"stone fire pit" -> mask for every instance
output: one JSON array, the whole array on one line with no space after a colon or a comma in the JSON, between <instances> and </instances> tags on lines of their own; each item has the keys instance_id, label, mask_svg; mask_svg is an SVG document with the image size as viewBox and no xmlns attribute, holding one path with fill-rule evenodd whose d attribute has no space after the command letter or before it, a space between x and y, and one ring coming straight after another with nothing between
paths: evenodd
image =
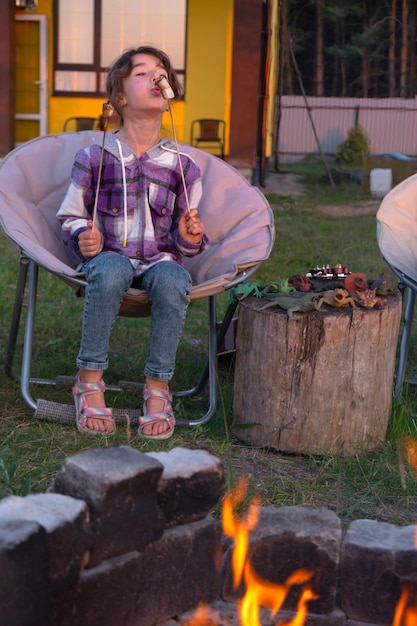
<instances>
[{"instance_id":1,"label":"stone fire pit","mask_svg":"<svg viewBox=\"0 0 417 626\"><path fill-rule=\"evenodd\" d=\"M144 454L128 446L89 450L68 458L55 477L48 493L6 498L0 501L0 625L8 626L185 626L199 604L209 604L215 626L239 626L237 603L244 589L233 590L230 557L232 545L211 513L225 493L224 472L220 460L203 450L174 449L169 452ZM314 571L310 586L318 598L309 602L306 625L352 626L368 624L390 626L404 585L417 580L417 564L413 525L402 527L370 520L355 520L343 534L338 516L327 508L296 507L261 507L258 524L251 534L249 551L252 565L261 578L280 584L296 569L305 568ZM299 593L295 587L288 596L278 617L273 618L264 610L260 611L260 624L270 626L295 615Z\"/></svg>"}]
</instances>

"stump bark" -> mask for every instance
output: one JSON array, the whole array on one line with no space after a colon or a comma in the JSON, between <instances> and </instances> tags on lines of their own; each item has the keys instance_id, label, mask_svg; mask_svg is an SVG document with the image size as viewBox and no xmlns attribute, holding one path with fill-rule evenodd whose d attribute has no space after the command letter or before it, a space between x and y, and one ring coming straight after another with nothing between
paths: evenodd
<instances>
[{"instance_id":1,"label":"stump bark","mask_svg":"<svg viewBox=\"0 0 417 626\"><path fill-rule=\"evenodd\" d=\"M277 307L259 311L259 299L251 298L241 301L236 342L236 359L234 389L234 418L233 433L241 439L255 445L293 453L307 453L356 454L360 449L379 450L385 438L392 407L393 384L396 353L402 305L401 295L398 291L386 297L383 309L370 309L346 307L339 309L324 307L319 311L297 313L289 320L286 311Z\"/></svg>"}]
</instances>

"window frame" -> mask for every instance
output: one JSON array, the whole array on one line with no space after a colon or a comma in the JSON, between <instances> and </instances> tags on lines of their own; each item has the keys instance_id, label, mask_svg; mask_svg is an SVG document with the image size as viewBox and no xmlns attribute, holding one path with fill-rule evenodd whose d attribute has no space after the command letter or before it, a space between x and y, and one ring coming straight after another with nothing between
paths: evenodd
<instances>
[{"instance_id":1,"label":"window frame","mask_svg":"<svg viewBox=\"0 0 417 626\"><path fill-rule=\"evenodd\" d=\"M93 39L93 63L63 63L58 62L59 39L59 0L53 0L53 65L52 88L52 95L59 97L71 97L82 98L80 97L103 99L105 92L99 89L108 68L100 65L101 39L101 26L102 4L101 0L94 0ZM56 81L55 76L58 71L81 72L94 72L95 76L95 91L65 91L56 89ZM174 68L183 85L183 96L179 99L184 99L186 87L186 67L187 51L188 29L188 0L185 0L185 30L184 53L184 69L180 69Z\"/></svg>"}]
</instances>

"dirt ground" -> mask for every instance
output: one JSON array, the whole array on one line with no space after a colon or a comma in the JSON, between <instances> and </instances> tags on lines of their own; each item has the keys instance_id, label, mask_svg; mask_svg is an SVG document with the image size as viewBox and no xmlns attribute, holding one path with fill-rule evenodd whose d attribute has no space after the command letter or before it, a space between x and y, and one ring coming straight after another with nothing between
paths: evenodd
<instances>
[{"instance_id":1,"label":"dirt ground","mask_svg":"<svg viewBox=\"0 0 417 626\"><path fill-rule=\"evenodd\" d=\"M276 194L286 196L299 196L306 193L306 189L300 181L300 177L296 174L288 173L284 174L278 173L269 173L266 182L265 187L259 187L264 194ZM361 206L353 206L349 205L343 206L316 206L316 210L328 215L344 217L352 217L360 215L375 215L379 207L381 200L376 198L361 204Z\"/></svg>"}]
</instances>

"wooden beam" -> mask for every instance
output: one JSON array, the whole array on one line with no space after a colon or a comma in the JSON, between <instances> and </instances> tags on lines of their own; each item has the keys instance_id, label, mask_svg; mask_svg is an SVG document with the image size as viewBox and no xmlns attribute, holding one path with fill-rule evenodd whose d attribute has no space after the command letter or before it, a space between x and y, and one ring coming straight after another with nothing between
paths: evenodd
<instances>
[{"instance_id":1,"label":"wooden beam","mask_svg":"<svg viewBox=\"0 0 417 626\"><path fill-rule=\"evenodd\" d=\"M234 25L232 75L232 92L229 139L230 145L228 162L237 167L247 167L254 168L257 164L259 92L259 77L261 57L262 0L234 0Z\"/></svg>"},{"instance_id":2,"label":"wooden beam","mask_svg":"<svg viewBox=\"0 0 417 626\"><path fill-rule=\"evenodd\" d=\"M10 1L0 3L0 57L1 61L0 66L0 118L2 121L2 130L0 134L0 157L5 156L10 150L14 148L15 139L14 134L14 117L15 79L15 56L14 3Z\"/></svg>"}]
</instances>

